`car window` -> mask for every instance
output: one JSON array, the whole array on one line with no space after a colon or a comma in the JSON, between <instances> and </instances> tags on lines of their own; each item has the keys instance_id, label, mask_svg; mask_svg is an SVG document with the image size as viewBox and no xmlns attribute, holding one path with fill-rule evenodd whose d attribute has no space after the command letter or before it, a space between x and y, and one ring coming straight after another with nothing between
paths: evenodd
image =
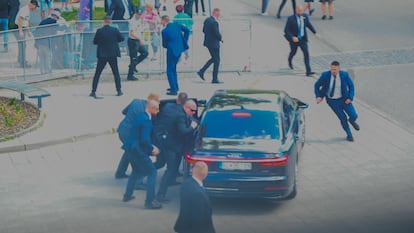
<instances>
[{"instance_id":1,"label":"car window","mask_svg":"<svg viewBox=\"0 0 414 233\"><path fill-rule=\"evenodd\" d=\"M291 124L293 120L294 115L293 117L294 112L293 110L292 101L287 97L286 96L283 102L283 112L284 130L285 134L287 133Z\"/></svg>"},{"instance_id":2,"label":"car window","mask_svg":"<svg viewBox=\"0 0 414 233\"><path fill-rule=\"evenodd\" d=\"M278 115L276 112L259 110L248 110L245 109L241 110L214 110L206 112L206 113L201 123L202 128L203 128L201 137L237 139L279 139L279 134Z\"/></svg>"}]
</instances>

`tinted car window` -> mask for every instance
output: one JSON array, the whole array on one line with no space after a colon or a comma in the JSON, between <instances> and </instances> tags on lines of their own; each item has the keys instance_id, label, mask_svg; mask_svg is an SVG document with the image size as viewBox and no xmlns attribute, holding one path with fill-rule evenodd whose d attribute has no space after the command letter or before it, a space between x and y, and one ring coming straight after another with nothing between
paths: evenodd
<instances>
[{"instance_id":1,"label":"tinted car window","mask_svg":"<svg viewBox=\"0 0 414 233\"><path fill-rule=\"evenodd\" d=\"M278 116L277 112L257 110L244 110L211 110L206 113L201 123L202 131L202 137L237 139L279 139L279 133Z\"/></svg>"}]
</instances>

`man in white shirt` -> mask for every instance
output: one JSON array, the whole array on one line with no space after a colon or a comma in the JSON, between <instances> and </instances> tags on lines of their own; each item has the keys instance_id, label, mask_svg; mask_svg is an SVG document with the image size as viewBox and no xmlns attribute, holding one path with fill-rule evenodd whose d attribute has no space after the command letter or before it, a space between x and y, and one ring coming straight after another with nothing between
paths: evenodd
<instances>
[{"instance_id":1,"label":"man in white shirt","mask_svg":"<svg viewBox=\"0 0 414 233\"><path fill-rule=\"evenodd\" d=\"M31 36L31 32L27 29L30 25L30 12L35 10L35 9L39 7L37 0L30 0L30 2L26 5L21 8L17 14L15 21L15 23L18 27L18 32L17 36L18 42L18 61L21 67L25 68L29 68L30 66L31 65L27 64L26 57L26 36Z\"/></svg>"}]
</instances>

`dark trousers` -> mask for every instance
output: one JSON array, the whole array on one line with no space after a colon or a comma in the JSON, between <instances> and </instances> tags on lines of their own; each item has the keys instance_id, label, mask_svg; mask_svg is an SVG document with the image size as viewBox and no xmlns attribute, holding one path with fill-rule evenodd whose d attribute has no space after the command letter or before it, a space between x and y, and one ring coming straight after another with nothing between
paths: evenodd
<instances>
[{"instance_id":1,"label":"dark trousers","mask_svg":"<svg viewBox=\"0 0 414 233\"><path fill-rule=\"evenodd\" d=\"M349 121L354 122L358 117L358 116L352 104L353 103L347 104L345 102L345 98L341 98L339 99L327 99L327 102L331 109L332 109L339 119L342 127L345 131L347 135L348 136L352 136L351 130L350 130L348 122L348 118L349 116Z\"/></svg>"},{"instance_id":2,"label":"dark trousers","mask_svg":"<svg viewBox=\"0 0 414 233\"><path fill-rule=\"evenodd\" d=\"M198 4L199 0L195 0L195 12L198 13L199 11ZM205 13L205 7L204 0L200 0L201 4L202 12Z\"/></svg>"},{"instance_id":3,"label":"dark trousers","mask_svg":"<svg viewBox=\"0 0 414 233\"><path fill-rule=\"evenodd\" d=\"M311 72L310 61L308 47L307 42L303 41L300 41L296 43L292 42L289 42L291 51L290 52L288 59L289 64L290 64L297 51L297 48L300 47L303 53L304 57L304 61L306 69L306 72L307 74Z\"/></svg>"},{"instance_id":4,"label":"dark trousers","mask_svg":"<svg viewBox=\"0 0 414 233\"><path fill-rule=\"evenodd\" d=\"M128 179L128 180L124 197L132 197L133 193L138 178L143 176L147 176L146 203L150 203L154 200L155 196L155 188L157 175L157 171L148 155L142 155L137 152L133 150L130 150L125 153L127 153L127 157L130 163L132 168L132 172Z\"/></svg>"},{"instance_id":5,"label":"dark trousers","mask_svg":"<svg viewBox=\"0 0 414 233\"><path fill-rule=\"evenodd\" d=\"M193 8L194 0L185 0L184 3L184 13L188 14L192 19L193 16Z\"/></svg>"},{"instance_id":6,"label":"dark trousers","mask_svg":"<svg viewBox=\"0 0 414 233\"><path fill-rule=\"evenodd\" d=\"M147 46L141 46L138 40L136 40L129 38L128 41L128 46L130 59L130 63L128 73L128 77L134 76L133 75L137 65L141 62L146 58L148 57L148 51ZM139 52L139 57L138 55Z\"/></svg>"},{"instance_id":7,"label":"dark trousers","mask_svg":"<svg viewBox=\"0 0 414 233\"><path fill-rule=\"evenodd\" d=\"M178 92L179 88L178 85L177 68L177 64L179 60L180 56L175 56L171 50L167 50L167 74L169 85L172 93L173 92Z\"/></svg>"},{"instance_id":8,"label":"dark trousers","mask_svg":"<svg viewBox=\"0 0 414 233\"><path fill-rule=\"evenodd\" d=\"M159 196L164 197L166 194L170 183L174 181L176 178L179 166L179 162L178 161L177 156L181 156L180 154L175 152L170 149L164 153L164 154L167 166L167 168L161 180L158 191L157 196Z\"/></svg>"},{"instance_id":9,"label":"dark trousers","mask_svg":"<svg viewBox=\"0 0 414 233\"><path fill-rule=\"evenodd\" d=\"M211 64L213 64L213 77L212 81L218 81L218 74L220 63L220 48L208 48L211 57L206 63L200 70L200 72L204 74Z\"/></svg>"},{"instance_id":10,"label":"dark trousers","mask_svg":"<svg viewBox=\"0 0 414 233\"><path fill-rule=\"evenodd\" d=\"M117 57L111 57L107 58L98 58L97 66L93 80L92 88L92 92L96 92L100 76L107 63L109 63L110 67L111 67L115 82L116 89L117 91L121 91L121 85L120 78L117 61Z\"/></svg>"},{"instance_id":11,"label":"dark trousers","mask_svg":"<svg viewBox=\"0 0 414 233\"><path fill-rule=\"evenodd\" d=\"M17 62L21 65L19 66L24 67L27 65L26 54L26 45L27 29L23 28L23 33L24 34L20 35L18 30L17 29L15 33L18 43L18 53Z\"/></svg>"},{"instance_id":12,"label":"dark trousers","mask_svg":"<svg viewBox=\"0 0 414 233\"><path fill-rule=\"evenodd\" d=\"M281 12L287 1L288 0L282 0L282 1L279 7L277 15L279 15L280 17ZM296 2L296 0L291 0L292 2L293 14L295 14Z\"/></svg>"},{"instance_id":13,"label":"dark trousers","mask_svg":"<svg viewBox=\"0 0 414 233\"><path fill-rule=\"evenodd\" d=\"M265 13L267 10L268 5L269 1L270 0L262 0L262 4L261 13Z\"/></svg>"}]
</instances>

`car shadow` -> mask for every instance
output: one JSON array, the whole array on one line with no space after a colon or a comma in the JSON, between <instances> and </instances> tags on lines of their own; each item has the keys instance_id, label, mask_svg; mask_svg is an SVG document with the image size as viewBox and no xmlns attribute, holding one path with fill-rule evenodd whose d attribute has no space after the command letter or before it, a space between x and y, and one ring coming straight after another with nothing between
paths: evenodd
<instances>
[{"instance_id":1,"label":"car shadow","mask_svg":"<svg viewBox=\"0 0 414 233\"><path fill-rule=\"evenodd\" d=\"M284 205L285 201L279 201L268 199L255 199L233 198L220 198L210 197L210 198L214 212L214 215L257 215L268 214L274 211Z\"/></svg>"}]
</instances>

